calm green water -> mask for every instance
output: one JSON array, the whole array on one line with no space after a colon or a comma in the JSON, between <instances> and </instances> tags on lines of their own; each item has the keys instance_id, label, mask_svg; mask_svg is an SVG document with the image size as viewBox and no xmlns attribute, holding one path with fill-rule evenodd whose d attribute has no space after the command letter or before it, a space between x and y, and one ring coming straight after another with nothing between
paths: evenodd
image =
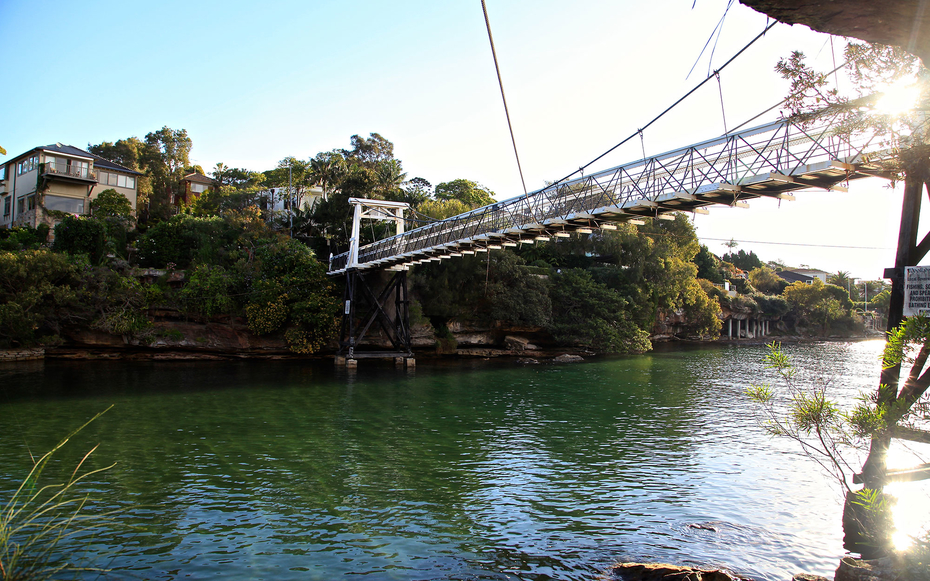
<instances>
[{"instance_id":1,"label":"calm green water","mask_svg":"<svg viewBox=\"0 0 930 581\"><path fill-rule=\"evenodd\" d=\"M29 469L29 453L43 453L67 432L112 403L116 406L72 441L59 458L69 470L94 443L102 444L92 457L93 467L118 464L89 485L97 509L123 507L118 522L81 544L82 558L114 570L110 578L161 579L220 577L227 579L593 579L616 559L726 565L759 579L784 580L799 571L828 574L841 556L840 499L834 485L784 443L771 441L757 426L742 392L761 368L762 347L696 349L565 365L518 366L493 362L429 364L422 361L414 373L364 361L353 375L329 366L275 362L193 363L52 362L0 366L1 498ZM788 348L800 363L832 362L843 390L874 389L881 343L823 344Z\"/></svg>"}]
</instances>

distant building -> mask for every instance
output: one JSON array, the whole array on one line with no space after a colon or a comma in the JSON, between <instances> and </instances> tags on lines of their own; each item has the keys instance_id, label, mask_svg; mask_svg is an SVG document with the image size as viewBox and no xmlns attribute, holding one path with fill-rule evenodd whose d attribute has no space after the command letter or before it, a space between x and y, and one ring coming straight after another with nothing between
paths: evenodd
<instances>
[{"instance_id":1,"label":"distant building","mask_svg":"<svg viewBox=\"0 0 930 581\"><path fill-rule=\"evenodd\" d=\"M291 201L289 196L287 187L277 187L263 190L258 194L259 202L261 209L268 211L273 215L288 212L291 206ZM326 200L322 188L314 186L306 190L300 198L293 201L295 207L303 211L310 209L314 206L321 200Z\"/></svg>"},{"instance_id":2,"label":"distant building","mask_svg":"<svg viewBox=\"0 0 930 581\"><path fill-rule=\"evenodd\" d=\"M182 192L175 198L174 203L177 206L187 205L203 193L210 190L214 187L214 180L201 174L196 173L192 173L185 176L181 179Z\"/></svg>"},{"instance_id":3,"label":"distant building","mask_svg":"<svg viewBox=\"0 0 930 581\"><path fill-rule=\"evenodd\" d=\"M8 228L25 225L35 227L43 223L52 226L60 221L56 216L57 212L79 215L90 214L89 204L102 190L113 189L126 196L135 212L137 200L138 179L142 174L79 148L57 143L50 145L37 147L0 164L0 228Z\"/></svg>"},{"instance_id":4,"label":"distant building","mask_svg":"<svg viewBox=\"0 0 930 581\"><path fill-rule=\"evenodd\" d=\"M828 273L822 270L812 269L795 269L793 270L785 270L775 272L778 276L790 283L801 282L808 284L812 284L814 279L818 279L826 285Z\"/></svg>"}]
</instances>

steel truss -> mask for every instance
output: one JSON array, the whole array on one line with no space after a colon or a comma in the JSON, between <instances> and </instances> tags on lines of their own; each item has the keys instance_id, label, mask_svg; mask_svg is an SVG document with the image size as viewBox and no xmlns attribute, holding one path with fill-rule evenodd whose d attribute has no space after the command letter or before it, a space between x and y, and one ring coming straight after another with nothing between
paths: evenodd
<instances>
[{"instance_id":1,"label":"steel truss","mask_svg":"<svg viewBox=\"0 0 930 581\"><path fill-rule=\"evenodd\" d=\"M364 271L353 269L346 272L344 303L345 307L338 356L354 359L364 357L412 357L406 271L396 271L379 294L375 294L373 284L382 276L379 271ZM394 351L355 351L376 321L391 343ZM389 313L387 307L393 299L393 313Z\"/></svg>"},{"instance_id":2,"label":"steel truss","mask_svg":"<svg viewBox=\"0 0 930 581\"><path fill-rule=\"evenodd\" d=\"M764 196L792 200L791 191L813 187L842 190L841 182L883 173L881 144L875 134L839 135L828 124L817 129L782 121L742 131L554 185L399 234L360 248L352 266L362 270L373 269L406 270L410 265L564 235L572 231L588 233L597 228L610 229L613 222L628 222L647 217L662 217L676 211L707 213L705 207L716 204L744 208L747 200ZM329 274L336 275L348 272L349 252L331 258Z\"/></svg>"}]
</instances>

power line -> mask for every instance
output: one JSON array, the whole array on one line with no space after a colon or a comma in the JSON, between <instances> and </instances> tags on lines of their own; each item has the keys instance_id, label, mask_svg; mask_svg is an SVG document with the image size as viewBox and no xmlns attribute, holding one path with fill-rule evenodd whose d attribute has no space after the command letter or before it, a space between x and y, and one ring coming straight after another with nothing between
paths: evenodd
<instances>
[{"instance_id":1,"label":"power line","mask_svg":"<svg viewBox=\"0 0 930 581\"><path fill-rule=\"evenodd\" d=\"M864 250L894 250L894 248L886 247L871 247L840 245L834 245L803 243L779 242L745 240L725 239L711 238L698 236L698 240L728 242L732 241L740 243L754 244L807 247L816 248L830 248L841 249Z\"/></svg>"}]
</instances>

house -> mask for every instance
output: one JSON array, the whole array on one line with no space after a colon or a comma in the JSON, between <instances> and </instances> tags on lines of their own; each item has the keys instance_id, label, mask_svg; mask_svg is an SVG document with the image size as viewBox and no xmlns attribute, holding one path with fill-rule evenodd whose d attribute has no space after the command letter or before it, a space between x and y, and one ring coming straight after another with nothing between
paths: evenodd
<instances>
[{"instance_id":1,"label":"house","mask_svg":"<svg viewBox=\"0 0 930 581\"><path fill-rule=\"evenodd\" d=\"M190 173L181 179L182 192L175 198L174 203L177 207L189 204L203 193L214 188L214 180L199 173Z\"/></svg>"},{"instance_id":2,"label":"house","mask_svg":"<svg viewBox=\"0 0 930 581\"><path fill-rule=\"evenodd\" d=\"M793 270L785 270L775 272L778 276L790 283L799 282L803 282L807 284L812 284L814 279L818 279L822 282L826 284L829 273L816 269L795 269Z\"/></svg>"},{"instance_id":3,"label":"house","mask_svg":"<svg viewBox=\"0 0 930 581\"><path fill-rule=\"evenodd\" d=\"M57 143L50 145L37 147L0 164L0 228L8 228L25 225L35 227L43 223L51 226L58 222L57 212L78 215L89 214L89 202L105 189L113 189L126 196L135 211L137 200L138 178L143 174L76 147Z\"/></svg>"},{"instance_id":4,"label":"house","mask_svg":"<svg viewBox=\"0 0 930 581\"><path fill-rule=\"evenodd\" d=\"M277 187L264 189L258 194L259 204L262 210L268 211L273 215L285 213L290 209L290 201L287 187ZM304 190L297 200L294 200L294 206L300 210L305 211L312 208L321 200L326 200L322 187L314 186Z\"/></svg>"}]
</instances>

